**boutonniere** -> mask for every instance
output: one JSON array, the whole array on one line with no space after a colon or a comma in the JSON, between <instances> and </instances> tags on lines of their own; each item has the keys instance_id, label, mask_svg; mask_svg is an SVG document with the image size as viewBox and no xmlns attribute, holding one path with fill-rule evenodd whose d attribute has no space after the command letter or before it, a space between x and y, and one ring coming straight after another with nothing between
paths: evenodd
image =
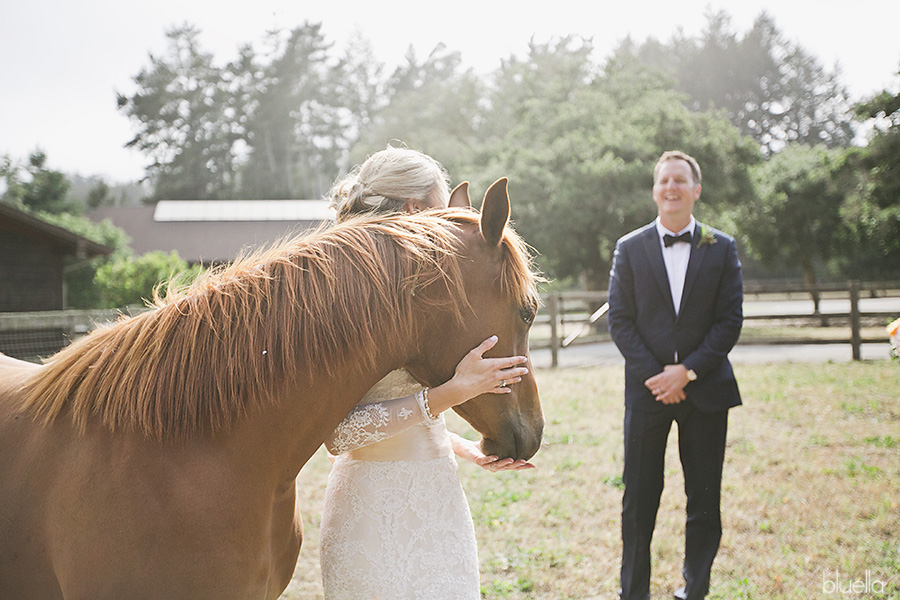
<instances>
[{"instance_id":1,"label":"boutonniere","mask_svg":"<svg viewBox=\"0 0 900 600\"><path fill-rule=\"evenodd\" d=\"M697 245L697 249L705 245L713 245L718 242L712 230L706 225L702 225L701 228L700 238Z\"/></svg>"}]
</instances>

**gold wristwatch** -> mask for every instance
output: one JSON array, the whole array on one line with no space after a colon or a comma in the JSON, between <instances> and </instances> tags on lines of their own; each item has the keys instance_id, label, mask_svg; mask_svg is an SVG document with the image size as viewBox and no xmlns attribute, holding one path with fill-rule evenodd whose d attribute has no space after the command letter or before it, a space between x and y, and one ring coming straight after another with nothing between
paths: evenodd
<instances>
[{"instance_id":1,"label":"gold wristwatch","mask_svg":"<svg viewBox=\"0 0 900 600\"><path fill-rule=\"evenodd\" d=\"M698 377L696 373L693 369L688 369L686 373L688 381L691 382L696 381Z\"/></svg>"}]
</instances>

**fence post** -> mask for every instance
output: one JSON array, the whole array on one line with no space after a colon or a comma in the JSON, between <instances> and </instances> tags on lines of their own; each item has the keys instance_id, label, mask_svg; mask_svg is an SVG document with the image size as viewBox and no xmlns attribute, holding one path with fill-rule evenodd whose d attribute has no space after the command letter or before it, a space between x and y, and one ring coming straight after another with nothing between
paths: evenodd
<instances>
[{"instance_id":1,"label":"fence post","mask_svg":"<svg viewBox=\"0 0 900 600\"><path fill-rule=\"evenodd\" d=\"M861 340L859 303L860 283L858 280L849 281L850 316L851 334L852 358L855 362L861 360Z\"/></svg>"},{"instance_id":2,"label":"fence post","mask_svg":"<svg viewBox=\"0 0 900 600\"><path fill-rule=\"evenodd\" d=\"M558 293L551 293L548 298L548 305L550 328L550 339L551 367L555 369L558 365L558 355L560 343L558 330L559 314L559 297Z\"/></svg>"}]
</instances>

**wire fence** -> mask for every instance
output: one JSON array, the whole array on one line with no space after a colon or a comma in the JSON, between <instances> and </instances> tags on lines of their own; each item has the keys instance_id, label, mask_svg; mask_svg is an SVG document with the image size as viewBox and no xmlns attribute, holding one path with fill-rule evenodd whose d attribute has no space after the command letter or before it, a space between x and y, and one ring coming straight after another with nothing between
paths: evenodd
<instances>
[{"instance_id":1,"label":"wire fence","mask_svg":"<svg viewBox=\"0 0 900 600\"><path fill-rule=\"evenodd\" d=\"M38 362L53 355L76 339L86 334L99 326L112 322L124 314L132 314L141 308L120 310L114 309L49 311L0 313L0 352L9 356L32 362Z\"/></svg>"}]
</instances>

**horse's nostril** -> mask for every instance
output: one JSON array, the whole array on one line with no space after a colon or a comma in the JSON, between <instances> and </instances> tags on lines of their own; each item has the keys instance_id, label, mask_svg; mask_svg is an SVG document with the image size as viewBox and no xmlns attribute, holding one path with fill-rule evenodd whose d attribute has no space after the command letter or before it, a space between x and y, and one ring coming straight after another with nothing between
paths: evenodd
<instances>
[{"instance_id":1,"label":"horse's nostril","mask_svg":"<svg viewBox=\"0 0 900 600\"><path fill-rule=\"evenodd\" d=\"M535 435L523 435L513 432L499 440L489 438L485 438L482 443L482 451L487 455L494 455L500 458L512 458L516 460L529 460L536 454L540 447L542 437L539 430Z\"/></svg>"},{"instance_id":2,"label":"horse's nostril","mask_svg":"<svg viewBox=\"0 0 900 600\"><path fill-rule=\"evenodd\" d=\"M526 440L522 440L517 446L517 459L529 460L536 454L540 447L541 441L541 436L532 436Z\"/></svg>"}]
</instances>

